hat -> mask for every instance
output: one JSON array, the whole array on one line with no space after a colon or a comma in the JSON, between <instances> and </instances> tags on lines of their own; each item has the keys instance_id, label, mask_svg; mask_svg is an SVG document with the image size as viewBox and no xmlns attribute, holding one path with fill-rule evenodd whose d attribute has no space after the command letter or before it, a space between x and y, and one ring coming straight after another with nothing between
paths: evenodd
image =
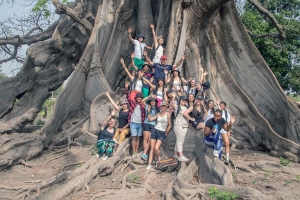
<instances>
[{"instance_id":1,"label":"hat","mask_svg":"<svg viewBox=\"0 0 300 200\"><path fill-rule=\"evenodd\" d=\"M176 68L172 70L172 74L175 70L176 71L178 72L178 75L180 75L180 71Z\"/></svg>"},{"instance_id":2,"label":"hat","mask_svg":"<svg viewBox=\"0 0 300 200\"><path fill-rule=\"evenodd\" d=\"M175 90L171 89L168 89L166 92L166 94L171 93Z\"/></svg>"},{"instance_id":3,"label":"hat","mask_svg":"<svg viewBox=\"0 0 300 200\"><path fill-rule=\"evenodd\" d=\"M142 35L138 35L137 39L141 37L141 38L145 39L146 38Z\"/></svg>"},{"instance_id":4,"label":"hat","mask_svg":"<svg viewBox=\"0 0 300 200\"><path fill-rule=\"evenodd\" d=\"M135 97L136 98L143 98L143 95L141 93L137 93Z\"/></svg>"},{"instance_id":5,"label":"hat","mask_svg":"<svg viewBox=\"0 0 300 200\"><path fill-rule=\"evenodd\" d=\"M204 99L203 95L198 95L194 98L196 99L203 100Z\"/></svg>"},{"instance_id":6,"label":"hat","mask_svg":"<svg viewBox=\"0 0 300 200\"><path fill-rule=\"evenodd\" d=\"M163 55L159 58L162 59L163 59L167 60L167 56L165 55Z\"/></svg>"},{"instance_id":7,"label":"hat","mask_svg":"<svg viewBox=\"0 0 300 200\"><path fill-rule=\"evenodd\" d=\"M163 106L167 106L167 104L163 101L160 103L160 107Z\"/></svg>"},{"instance_id":8,"label":"hat","mask_svg":"<svg viewBox=\"0 0 300 200\"><path fill-rule=\"evenodd\" d=\"M186 96L184 95L179 97L179 102L182 100L186 100L187 101L188 100Z\"/></svg>"},{"instance_id":9,"label":"hat","mask_svg":"<svg viewBox=\"0 0 300 200\"><path fill-rule=\"evenodd\" d=\"M145 63L141 66L145 67L143 66L148 65L150 68L150 64L148 62L143 62Z\"/></svg>"},{"instance_id":10,"label":"hat","mask_svg":"<svg viewBox=\"0 0 300 200\"><path fill-rule=\"evenodd\" d=\"M158 100L152 97L151 97L147 99L149 100L146 101L147 104L150 104L151 101L155 101L157 105L158 101Z\"/></svg>"},{"instance_id":11,"label":"hat","mask_svg":"<svg viewBox=\"0 0 300 200\"><path fill-rule=\"evenodd\" d=\"M208 90L210 87L210 82L206 81L207 82L202 83L202 86L204 90Z\"/></svg>"},{"instance_id":12,"label":"hat","mask_svg":"<svg viewBox=\"0 0 300 200\"><path fill-rule=\"evenodd\" d=\"M127 99L122 99L120 103L120 105L127 104L128 104L128 103Z\"/></svg>"}]
</instances>

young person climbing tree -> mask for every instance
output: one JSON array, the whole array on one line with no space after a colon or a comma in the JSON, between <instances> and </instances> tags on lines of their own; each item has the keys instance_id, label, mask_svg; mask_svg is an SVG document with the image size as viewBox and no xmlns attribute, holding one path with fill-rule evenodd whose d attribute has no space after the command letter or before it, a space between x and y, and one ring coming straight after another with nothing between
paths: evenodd
<instances>
[{"instance_id":1,"label":"young person climbing tree","mask_svg":"<svg viewBox=\"0 0 300 200\"><path fill-rule=\"evenodd\" d=\"M150 121L149 122L148 115L147 113L143 126L143 144L144 150L142 154L141 153L141 158L145 160L148 160L148 153L150 146L150 139L151 141L150 134L151 130L155 128L154 127L156 124L156 120ZM143 99L143 101L146 101L145 111L148 112L148 108L150 107L150 116L153 117L158 113L160 112L160 111L157 105L158 102L157 99L151 96L146 97L148 98Z\"/></svg>"},{"instance_id":2,"label":"young person climbing tree","mask_svg":"<svg viewBox=\"0 0 300 200\"><path fill-rule=\"evenodd\" d=\"M182 56L181 60L176 63L177 64L171 65L167 65L166 63L167 57L164 55L160 57L160 63L156 63L152 62L148 56L147 52L145 51L144 50L144 55L146 60L153 68L154 77L156 80L160 79L164 80L165 78L165 74L164 70L167 69L169 71L176 68L178 66L184 61L185 57L185 55Z\"/></svg>"},{"instance_id":3,"label":"young person climbing tree","mask_svg":"<svg viewBox=\"0 0 300 200\"><path fill-rule=\"evenodd\" d=\"M132 140L132 145L133 157L135 157L138 152L139 142L142 135L142 125L145 119L145 115L144 102L142 102L142 94L140 93L136 94L134 100L130 99L129 84L129 82L125 82L125 92L129 105L129 110L128 121L130 124L130 129Z\"/></svg>"},{"instance_id":4,"label":"young person climbing tree","mask_svg":"<svg viewBox=\"0 0 300 200\"><path fill-rule=\"evenodd\" d=\"M152 84L149 80L144 77L144 74L142 70L139 70L136 76L132 76L126 66L122 57L120 60L122 66L130 80L132 84L131 87L130 96L129 98L133 101L137 93L142 93L142 89L144 85L144 83L147 83L151 88L155 89L156 87L156 86Z\"/></svg>"},{"instance_id":5,"label":"young person climbing tree","mask_svg":"<svg viewBox=\"0 0 300 200\"><path fill-rule=\"evenodd\" d=\"M190 122L193 127L198 130L201 129L203 129L205 127L204 120L206 117L207 113L206 109L203 104L203 96L199 95L195 98L195 102L194 105L189 107L184 113L184 117L186 117ZM191 112L191 116L190 114Z\"/></svg>"},{"instance_id":6,"label":"young person climbing tree","mask_svg":"<svg viewBox=\"0 0 300 200\"><path fill-rule=\"evenodd\" d=\"M155 126L151 131L151 146L149 155L148 164L146 168L148 170L151 168L153 159L155 156L156 163L159 162L160 158L160 147L164 139L172 128L171 118L169 113L167 111L167 104L163 101L160 105L160 112L154 116L152 118L151 113L151 109L149 106L147 112L149 121L153 121L156 120L157 122Z\"/></svg>"},{"instance_id":7,"label":"young person climbing tree","mask_svg":"<svg viewBox=\"0 0 300 200\"><path fill-rule=\"evenodd\" d=\"M183 146L186 134L187 134L188 126L189 125L188 120L184 115L185 111L188 109L187 104L187 100L186 96L180 96L179 99L178 105L175 104L175 94L174 97L171 103L172 108L173 106L175 117L176 117L174 123L174 130L176 138L176 142L174 150L174 157L183 162L187 162L189 159L184 156L183 153Z\"/></svg>"},{"instance_id":8,"label":"young person climbing tree","mask_svg":"<svg viewBox=\"0 0 300 200\"><path fill-rule=\"evenodd\" d=\"M118 126L118 127L113 138L121 144L125 140L126 136L130 133L130 130L128 120L129 111L128 106L128 102L126 99L122 99L120 103L120 106L118 106L115 102L110 96L109 92L106 92L105 94L108 98L117 111L119 111Z\"/></svg>"},{"instance_id":9,"label":"young person climbing tree","mask_svg":"<svg viewBox=\"0 0 300 200\"><path fill-rule=\"evenodd\" d=\"M98 135L98 139L97 143L98 151L97 158L102 157L103 160L106 160L113 155L114 144L116 143L120 144L117 140L113 139L116 130L115 127L114 128L116 122L114 117L116 111L114 110L113 109L111 113L108 117L103 123L100 129L100 131Z\"/></svg>"},{"instance_id":10,"label":"young person climbing tree","mask_svg":"<svg viewBox=\"0 0 300 200\"><path fill-rule=\"evenodd\" d=\"M163 56L164 51L163 46L164 40L165 39L161 38L158 39L155 32L154 28L154 24L150 24L150 27L152 31L154 44L155 52L155 54L152 60L155 63L160 63L160 59L162 55Z\"/></svg>"},{"instance_id":11,"label":"young person climbing tree","mask_svg":"<svg viewBox=\"0 0 300 200\"><path fill-rule=\"evenodd\" d=\"M137 38L137 40L133 39L131 33L132 33L132 29L130 26L128 29L128 33L129 39L134 45L134 62L136 67L137 65L138 69L141 69L144 62L143 56L144 48L151 49L153 48L148 46L144 43L145 37L143 35L139 35Z\"/></svg>"},{"instance_id":12,"label":"young person climbing tree","mask_svg":"<svg viewBox=\"0 0 300 200\"><path fill-rule=\"evenodd\" d=\"M218 109L214 112L214 117L208 120L205 125L204 134L204 143L208 146L214 148L213 152L214 156L219 157L220 159L220 155L222 147L222 141L223 141L225 145L225 149L226 157L225 163L228 164L229 162L229 148L226 148L227 146L229 147L229 139L227 134L225 133L221 134L221 129L223 129L227 131L227 132L230 131L231 127L235 120L234 116L230 117L230 122L228 123L227 124L224 118L222 118L222 110ZM222 136L222 140L221 139Z\"/></svg>"}]
</instances>

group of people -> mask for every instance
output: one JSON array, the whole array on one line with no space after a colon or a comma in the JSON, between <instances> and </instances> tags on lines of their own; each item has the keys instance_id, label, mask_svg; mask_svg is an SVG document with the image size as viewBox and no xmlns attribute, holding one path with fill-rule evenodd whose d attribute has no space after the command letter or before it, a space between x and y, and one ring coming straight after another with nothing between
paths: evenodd
<instances>
[{"instance_id":1,"label":"group of people","mask_svg":"<svg viewBox=\"0 0 300 200\"><path fill-rule=\"evenodd\" d=\"M210 87L210 83L206 80L207 72L203 72L199 80L192 78L186 79L180 76L180 72L177 68L184 60L186 56L182 56L181 60L173 65L166 64L167 58L164 54L163 39L156 37L154 25L150 25L152 30L154 43L154 47L147 46L144 42L145 36L139 35L136 40L131 37L131 28L128 28L129 38L134 45L134 52L131 56L132 64L132 74L126 66L123 58L120 59L122 66L131 82L125 81L125 91L126 97L120 101L120 105L117 105L107 91L106 95L115 108L109 117L103 124L100 131L97 144L99 149L98 156L105 160L112 155L114 144L122 145L122 143L130 133L132 142L132 157L138 156L138 149L140 145L140 138L143 138L143 151L140 155L141 158L148 162L146 169L150 169L154 159L156 163L160 161L160 147L169 132L173 128L176 138L176 142L174 152L174 158L186 163L189 159L183 154L183 146L189 125L198 130L204 129L204 143L208 146L213 148L213 153L216 157L222 154L222 144L224 141L226 157L226 163L229 163L229 142L230 130L235 119L226 109L226 103L216 99L216 103L207 95L207 91ZM155 50L152 60L148 57L148 55L144 48ZM119 112L118 123L118 129L113 128L116 122L114 116L117 110Z\"/></svg>"}]
</instances>

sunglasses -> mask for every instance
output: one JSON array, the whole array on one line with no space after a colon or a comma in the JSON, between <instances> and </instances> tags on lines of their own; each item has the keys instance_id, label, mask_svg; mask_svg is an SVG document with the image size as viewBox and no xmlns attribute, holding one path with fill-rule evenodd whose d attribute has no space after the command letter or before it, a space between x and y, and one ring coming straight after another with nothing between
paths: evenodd
<instances>
[{"instance_id":1,"label":"sunglasses","mask_svg":"<svg viewBox=\"0 0 300 200\"><path fill-rule=\"evenodd\" d=\"M160 59L163 60L167 60L165 59Z\"/></svg>"}]
</instances>

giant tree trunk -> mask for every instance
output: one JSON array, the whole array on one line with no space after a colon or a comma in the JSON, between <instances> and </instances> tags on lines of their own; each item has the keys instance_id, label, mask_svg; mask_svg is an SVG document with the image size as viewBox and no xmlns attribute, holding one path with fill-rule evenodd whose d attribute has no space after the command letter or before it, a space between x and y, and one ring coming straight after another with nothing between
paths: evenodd
<instances>
[{"instance_id":1,"label":"giant tree trunk","mask_svg":"<svg viewBox=\"0 0 300 200\"><path fill-rule=\"evenodd\" d=\"M83 12L83 19L88 19L94 26L91 35L83 25L66 14L62 14L54 29L52 39L31 45L27 53L27 58L23 67L16 77L0 80L0 118L0 132L7 135L0 137L0 170L26 159L30 159L38 154L46 147L71 141L78 133L97 134L98 127L108 114L107 99L100 93L123 88L126 75L118 61L122 56L129 65L132 46L128 38L127 27L132 27L136 34L145 34L148 46L153 42L149 24L154 22L158 36L163 36L166 42L166 53L170 64L175 62L185 53L187 58L181 69L186 77L199 77L202 69L208 70L211 87L208 95L214 99L220 98L227 103L229 109L236 117L236 122L232 131L233 140L238 148L249 147L255 149L262 149L270 151L272 155L289 157L296 161L300 159L300 122L300 114L298 109L286 96L269 68L250 39L237 13L233 0L174 1L160 0L144 1L146 0L132 1L127 0L111 1L107 0L99 1L93 0L86 3L93 6L92 11L87 14ZM211 165L212 155L201 153L202 143L201 137L197 131L190 130L190 137L195 137L195 148L190 151L195 152L197 158L194 164L207 166L199 168L202 182L217 184L222 184L229 187L233 186L232 178L224 165L214 159L218 166L212 169ZM34 133L18 134L28 122L34 120L51 91L56 90L71 73L70 78L62 93L58 98L53 115L47 124L40 130ZM75 126L56 134L61 127L72 120L78 122ZM166 147L175 140L169 137ZM211 168L210 175L202 171ZM97 108L102 115L95 115ZM40 71L35 71L34 67L41 67ZM117 100L118 95L112 96Z\"/></svg>"}]
</instances>

